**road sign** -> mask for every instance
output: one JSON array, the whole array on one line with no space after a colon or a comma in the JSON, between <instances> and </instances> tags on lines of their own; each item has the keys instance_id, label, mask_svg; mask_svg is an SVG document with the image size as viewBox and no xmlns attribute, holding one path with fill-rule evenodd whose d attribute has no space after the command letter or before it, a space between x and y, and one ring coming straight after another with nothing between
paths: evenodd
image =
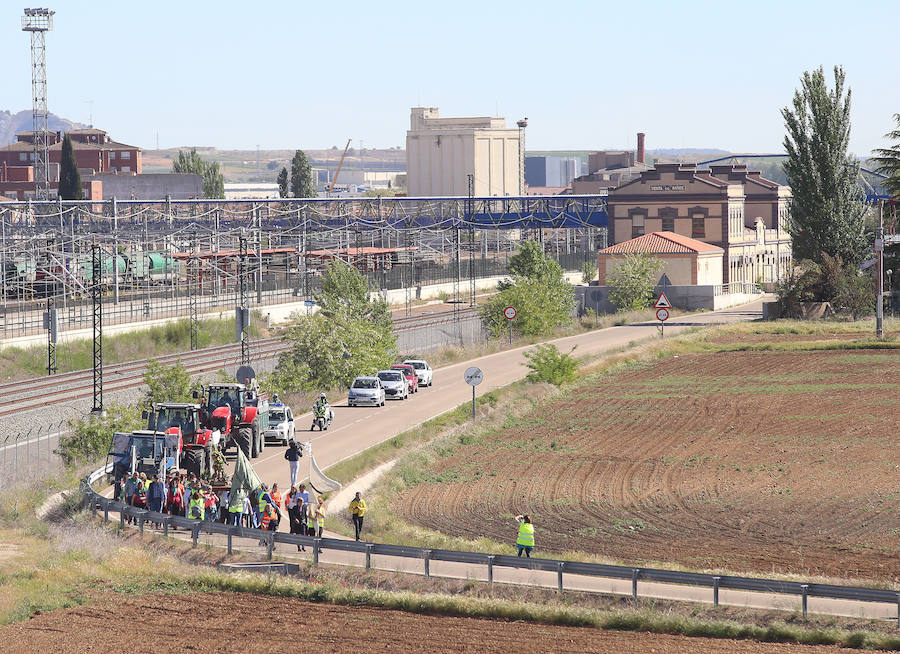
<instances>
[{"instance_id":1,"label":"road sign","mask_svg":"<svg viewBox=\"0 0 900 654\"><path fill-rule=\"evenodd\" d=\"M671 309L672 305L666 296L664 292L661 292L653 308L660 309Z\"/></svg>"},{"instance_id":2,"label":"road sign","mask_svg":"<svg viewBox=\"0 0 900 654\"><path fill-rule=\"evenodd\" d=\"M507 306L504 310L504 315L507 320L511 320L515 318L517 314L517 310L512 306Z\"/></svg>"},{"instance_id":3,"label":"road sign","mask_svg":"<svg viewBox=\"0 0 900 654\"><path fill-rule=\"evenodd\" d=\"M477 367L471 367L467 368L464 374L464 379L466 383L472 386L476 386L480 384L483 380L483 373L481 369Z\"/></svg>"},{"instance_id":4,"label":"road sign","mask_svg":"<svg viewBox=\"0 0 900 654\"><path fill-rule=\"evenodd\" d=\"M668 309L664 308L659 308L656 312L657 319L660 321L666 321L670 317L670 313Z\"/></svg>"},{"instance_id":5,"label":"road sign","mask_svg":"<svg viewBox=\"0 0 900 654\"><path fill-rule=\"evenodd\" d=\"M308 299L304 301L304 305L308 307L311 307L315 305L316 303L314 300Z\"/></svg>"}]
</instances>

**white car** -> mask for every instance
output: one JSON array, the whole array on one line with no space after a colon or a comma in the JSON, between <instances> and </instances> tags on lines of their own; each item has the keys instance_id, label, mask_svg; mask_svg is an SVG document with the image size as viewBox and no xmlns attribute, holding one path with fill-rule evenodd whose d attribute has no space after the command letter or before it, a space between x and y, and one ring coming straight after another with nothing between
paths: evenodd
<instances>
[{"instance_id":1,"label":"white car","mask_svg":"<svg viewBox=\"0 0 900 654\"><path fill-rule=\"evenodd\" d=\"M280 403L269 404L269 426L265 433L265 438L269 440L274 440L281 441L286 447L290 441L294 439L295 431L295 427L294 418L291 409L287 406Z\"/></svg>"},{"instance_id":2,"label":"white car","mask_svg":"<svg viewBox=\"0 0 900 654\"><path fill-rule=\"evenodd\" d=\"M418 380L419 386L432 386L433 382L433 370L427 362L423 360L406 360L402 363L410 365L414 368Z\"/></svg>"},{"instance_id":3,"label":"white car","mask_svg":"<svg viewBox=\"0 0 900 654\"><path fill-rule=\"evenodd\" d=\"M367 404L375 406L384 406L385 402L385 391L378 377L363 376L355 378L348 392L348 406L352 407Z\"/></svg>"},{"instance_id":4,"label":"white car","mask_svg":"<svg viewBox=\"0 0 900 654\"><path fill-rule=\"evenodd\" d=\"M401 370L381 370L375 374L381 382L386 397L403 400L408 399L409 395L409 385Z\"/></svg>"}]
</instances>

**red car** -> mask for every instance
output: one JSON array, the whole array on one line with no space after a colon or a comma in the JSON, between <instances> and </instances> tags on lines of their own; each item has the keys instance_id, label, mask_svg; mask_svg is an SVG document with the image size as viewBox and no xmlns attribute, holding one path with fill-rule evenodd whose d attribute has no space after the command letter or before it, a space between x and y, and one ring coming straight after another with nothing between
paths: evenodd
<instances>
[{"instance_id":1,"label":"red car","mask_svg":"<svg viewBox=\"0 0 900 654\"><path fill-rule=\"evenodd\" d=\"M408 364L396 364L391 366L391 369L398 370L402 372L407 380L409 385L409 392L410 394L418 392L418 378L414 368Z\"/></svg>"}]
</instances>

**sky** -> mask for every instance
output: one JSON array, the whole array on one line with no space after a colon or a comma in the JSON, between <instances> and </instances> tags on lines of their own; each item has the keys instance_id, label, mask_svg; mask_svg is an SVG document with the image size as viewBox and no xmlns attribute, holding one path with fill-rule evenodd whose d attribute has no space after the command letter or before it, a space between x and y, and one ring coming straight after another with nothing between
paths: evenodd
<instances>
[{"instance_id":1,"label":"sky","mask_svg":"<svg viewBox=\"0 0 900 654\"><path fill-rule=\"evenodd\" d=\"M634 148L636 131L647 133L647 149L697 147L743 152L783 152L784 124L779 110L789 104L803 72L823 65L830 81L833 65L843 65L852 94L851 151L863 155L886 144L883 135L894 127L892 115L900 112L900 39L896 38L900 1L762 0L748 2L664 1L445 2L203 1L114 2L105 0L55 0L54 31L47 35L48 105L54 114L105 129L116 140L144 147L211 146L227 149L315 149L342 146L352 137L354 147L404 147L410 106L438 106L442 116L505 116L509 126L527 115L527 150ZM22 3L0 0L0 107L14 112L31 108L29 35L21 31Z\"/></svg>"}]
</instances>

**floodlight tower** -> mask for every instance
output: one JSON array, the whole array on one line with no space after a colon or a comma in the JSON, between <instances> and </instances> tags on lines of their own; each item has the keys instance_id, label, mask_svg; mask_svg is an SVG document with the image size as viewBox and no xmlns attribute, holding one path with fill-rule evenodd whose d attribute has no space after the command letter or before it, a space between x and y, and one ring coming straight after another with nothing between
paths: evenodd
<instances>
[{"instance_id":1,"label":"floodlight tower","mask_svg":"<svg viewBox=\"0 0 900 654\"><path fill-rule=\"evenodd\" d=\"M49 199L49 166L48 143L49 138L48 123L47 90L45 51L45 33L53 29L53 16L55 12L46 8L25 8L22 20L22 31L31 33L32 86L33 102L33 128L35 199L44 200Z\"/></svg>"}]
</instances>

